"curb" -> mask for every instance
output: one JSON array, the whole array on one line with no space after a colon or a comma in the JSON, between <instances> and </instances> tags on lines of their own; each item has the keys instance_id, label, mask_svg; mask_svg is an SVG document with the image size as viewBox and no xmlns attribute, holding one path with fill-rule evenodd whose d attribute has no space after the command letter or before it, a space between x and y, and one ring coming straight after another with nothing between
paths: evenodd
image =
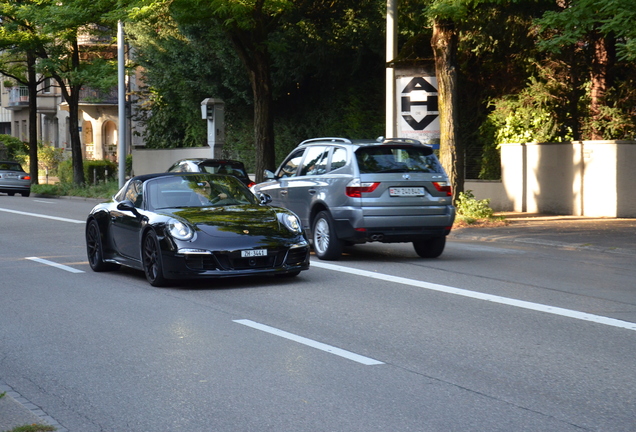
<instances>
[{"instance_id":1,"label":"curb","mask_svg":"<svg viewBox=\"0 0 636 432\"><path fill-rule=\"evenodd\" d=\"M6 384L0 381L0 394L4 393L4 396L0 398L0 431L9 431L17 427L35 424L44 424L52 426L56 428L56 432L69 432L67 428L62 427L59 423L37 406L19 394Z\"/></svg>"}]
</instances>

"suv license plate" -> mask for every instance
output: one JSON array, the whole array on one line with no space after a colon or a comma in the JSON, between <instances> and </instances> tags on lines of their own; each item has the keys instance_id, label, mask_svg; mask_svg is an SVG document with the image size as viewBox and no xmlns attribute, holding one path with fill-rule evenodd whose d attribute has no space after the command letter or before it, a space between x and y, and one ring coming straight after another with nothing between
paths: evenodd
<instances>
[{"instance_id":1,"label":"suv license plate","mask_svg":"<svg viewBox=\"0 0 636 432\"><path fill-rule=\"evenodd\" d=\"M242 250L241 253L241 257L250 257L267 256L267 249L260 249L258 250Z\"/></svg>"},{"instance_id":2,"label":"suv license plate","mask_svg":"<svg viewBox=\"0 0 636 432\"><path fill-rule=\"evenodd\" d=\"M424 196L424 187L393 187L389 189L390 196Z\"/></svg>"}]
</instances>

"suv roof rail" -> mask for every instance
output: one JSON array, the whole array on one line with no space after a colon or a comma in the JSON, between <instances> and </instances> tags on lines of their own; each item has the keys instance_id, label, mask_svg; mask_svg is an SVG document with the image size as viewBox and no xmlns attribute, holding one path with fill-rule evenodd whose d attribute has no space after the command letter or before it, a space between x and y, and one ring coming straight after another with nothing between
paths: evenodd
<instances>
[{"instance_id":1,"label":"suv roof rail","mask_svg":"<svg viewBox=\"0 0 636 432\"><path fill-rule=\"evenodd\" d=\"M382 139L382 143L393 142L401 142L406 143L423 145L423 143L419 140L411 138L401 138L398 137L394 138L384 138Z\"/></svg>"},{"instance_id":2,"label":"suv roof rail","mask_svg":"<svg viewBox=\"0 0 636 432\"><path fill-rule=\"evenodd\" d=\"M351 143L353 142L350 139L337 137L324 137L320 138L314 138L305 140L300 143L299 146L305 145L314 142L326 142L324 141L330 142Z\"/></svg>"}]
</instances>

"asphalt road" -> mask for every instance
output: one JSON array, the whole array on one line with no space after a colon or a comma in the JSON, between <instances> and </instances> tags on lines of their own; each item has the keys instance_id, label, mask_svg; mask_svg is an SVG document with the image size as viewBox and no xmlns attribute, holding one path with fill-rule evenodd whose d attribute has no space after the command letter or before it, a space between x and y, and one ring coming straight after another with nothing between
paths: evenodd
<instances>
[{"instance_id":1,"label":"asphalt road","mask_svg":"<svg viewBox=\"0 0 636 432\"><path fill-rule=\"evenodd\" d=\"M634 258L629 244L609 247L548 237L533 243L517 239L533 239L532 231L489 236L488 231L460 230L449 240L444 256L435 260L419 260L409 244L372 244L353 247L338 263L312 259L312 269L291 280L245 278L183 284L161 289L151 287L140 272L128 270L93 274L86 261L82 222L94 201L0 196L0 388L61 431L513 431L632 431L636 422L634 403L636 383L636 296ZM4 404L0 398L0 431Z\"/></svg>"}]
</instances>

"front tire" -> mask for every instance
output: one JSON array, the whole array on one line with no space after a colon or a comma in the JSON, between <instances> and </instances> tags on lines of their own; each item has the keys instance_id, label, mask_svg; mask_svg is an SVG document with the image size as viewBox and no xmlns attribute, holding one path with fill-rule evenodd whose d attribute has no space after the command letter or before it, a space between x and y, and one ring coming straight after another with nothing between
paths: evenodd
<instances>
[{"instance_id":1,"label":"front tire","mask_svg":"<svg viewBox=\"0 0 636 432\"><path fill-rule=\"evenodd\" d=\"M313 225L313 246L316 256L322 260L338 260L342 254L343 242L337 238L335 231L335 225L331 216L328 211L320 211L314 220Z\"/></svg>"},{"instance_id":2,"label":"front tire","mask_svg":"<svg viewBox=\"0 0 636 432\"><path fill-rule=\"evenodd\" d=\"M163 270L161 252L159 241L154 231L150 231L144 237L142 251L143 268L146 278L151 285L156 287L165 286L167 281L163 274Z\"/></svg>"},{"instance_id":3,"label":"front tire","mask_svg":"<svg viewBox=\"0 0 636 432\"><path fill-rule=\"evenodd\" d=\"M445 247L446 239L445 235L440 237L435 237L430 239L413 242L414 249L419 256L423 258L436 258L440 256L443 252Z\"/></svg>"},{"instance_id":4,"label":"front tire","mask_svg":"<svg viewBox=\"0 0 636 432\"><path fill-rule=\"evenodd\" d=\"M114 270L119 267L114 264L105 262L103 252L100 229L96 220L92 219L89 223L86 229L86 241L88 262L92 270L96 272Z\"/></svg>"}]
</instances>

